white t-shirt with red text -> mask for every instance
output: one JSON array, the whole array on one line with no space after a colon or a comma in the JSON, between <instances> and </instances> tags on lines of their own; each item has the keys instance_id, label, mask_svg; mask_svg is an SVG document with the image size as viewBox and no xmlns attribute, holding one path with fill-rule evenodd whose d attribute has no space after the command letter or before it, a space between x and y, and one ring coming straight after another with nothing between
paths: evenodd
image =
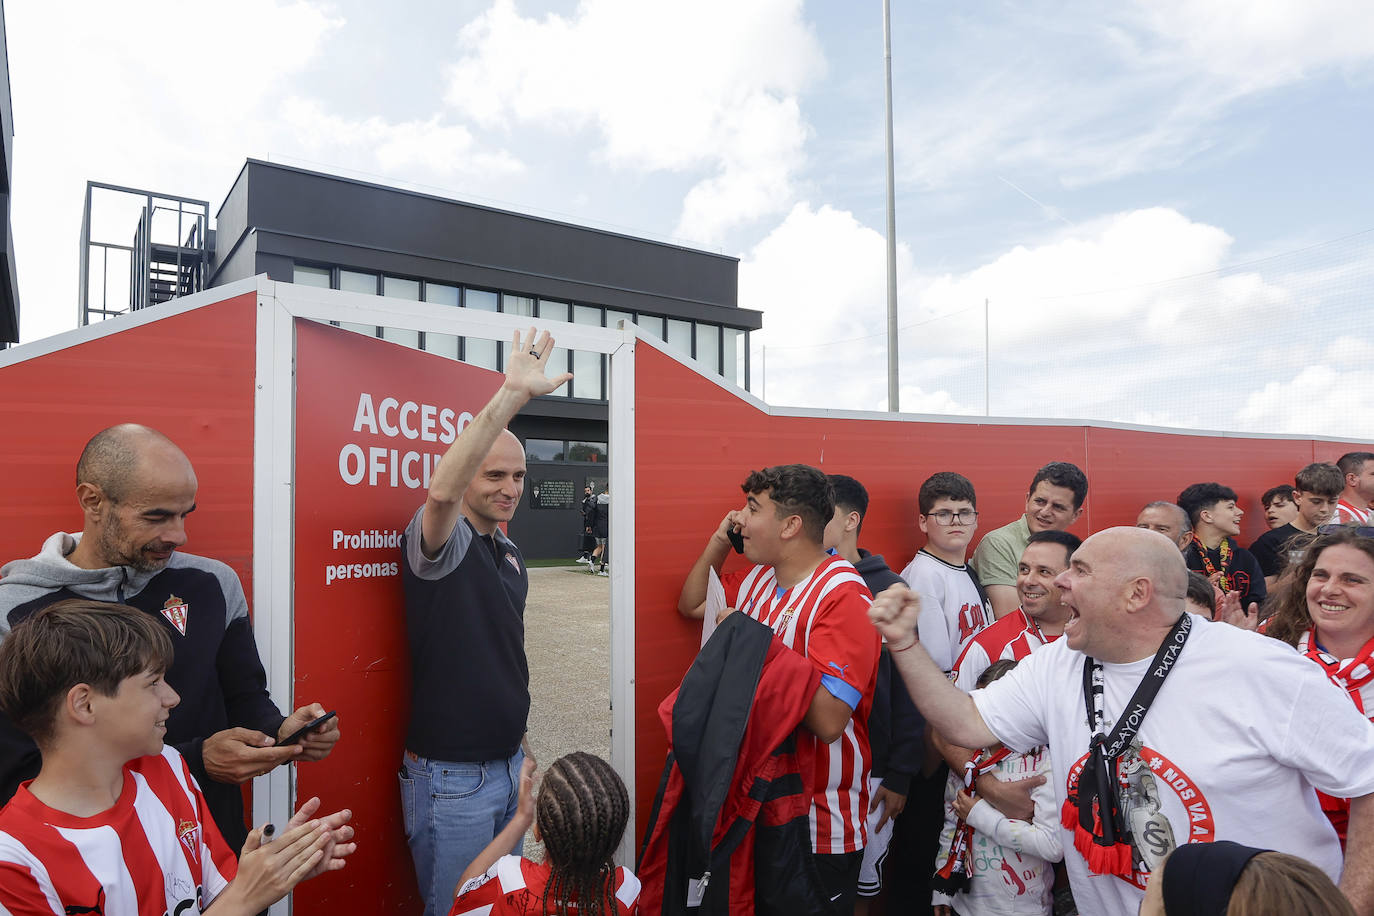
<instances>
[{"instance_id":1,"label":"white t-shirt with red text","mask_svg":"<svg viewBox=\"0 0 1374 916\"><path fill-rule=\"evenodd\" d=\"M919 596L918 634L923 646L944 672L952 671L954 663L970 640L994 620L991 608L986 608L966 565L952 565L924 551L919 551L901 575Z\"/></svg>"},{"instance_id":2,"label":"white t-shirt with red text","mask_svg":"<svg viewBox=\"0 0 1374 916\"><path fill-rule=\"evenodd\" d=\"M1341 848L1333 827L1322 813L1314 788L1340 797L1357 797L1374 792L1374 727L1313 663L1279 641L1194 615L1192 632L1139 729L1142 757L1151 770L1176 844L1226 839L1305 857L1338 880L1342 865ZM1083 655L1060 640L1031 654L1001 679L971 695L984 721L1003 744L1021 751L1048 744L1061 809L1085 762L1091 736L1083 696ZM1145 878L1091 875L1068 830L1063 833L1066 863L1079 912L1105 915L1137 913ZM1152 664L1152 657L1127 664L1104 664L1106 718L1110 729Z\"/></svg>"}]
</instances>

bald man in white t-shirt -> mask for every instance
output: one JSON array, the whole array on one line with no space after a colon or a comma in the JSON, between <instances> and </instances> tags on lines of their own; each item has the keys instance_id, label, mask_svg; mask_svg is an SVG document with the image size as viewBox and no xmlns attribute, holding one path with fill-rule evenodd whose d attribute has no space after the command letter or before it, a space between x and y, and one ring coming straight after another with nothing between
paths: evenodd
<instances>
[{"instance_id":1,"label":"bald man in white t-shirt","mask_svg":"<svg viewBox=\"0 0 1374 916\"><path fill-rule=\"evenodd\" d=\"M1002 743L1017 752L1048 744L1060 808L1077 803L1086 783L1115 787L1117 778L1093 779L1088 708L1101 709L1106 747L1124 730L1135 738L1104 765L1132 775L1132 791L1098 801L1122 809L1123 837L1131 849L1120 856L1098 854L1113 847L1101 823L1075 818L1076 830L1065 830L1066 865L1081 913L1136 914L1151 861L1180 843L1230 839L1300 855L1337 878L1358 913L1374 913L1374 728L1311 663L1271 640L1184 612L1186 570L1177 547L1166 537L1146 529L1114 527L1091 537L1075 552L1069 569L1055 581L1071 614L1062 639L1030 655L1005 677L970 696L951 684L910 635L919 607L911 591L895 585L876 599L869 615L889 643L893 660L924 716L949 739L969 748ZM1344 866L1338 839L1320 809L1314 789L1353 798ZM1130 801L1146 795L1159 803L1140 820ZM1152 701L1135 692L1143 683L1159 686ZM1075 838L1094 854L1095 869L1075 846Z\"/></svg>"}]
</instances>

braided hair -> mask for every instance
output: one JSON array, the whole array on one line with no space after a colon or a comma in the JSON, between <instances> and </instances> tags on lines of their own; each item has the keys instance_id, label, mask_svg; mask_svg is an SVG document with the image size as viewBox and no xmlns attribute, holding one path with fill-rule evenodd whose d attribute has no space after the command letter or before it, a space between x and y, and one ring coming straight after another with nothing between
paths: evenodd
<instances>
[{"instance_id":1,"label":"braided hair","mask_svg":"<svg viewBox=\"0 0 1374 916\"><path fill-rule=\"evenodd\" d=\"M626 787L614 769L600 757L579 751L557 759L545 773L536 802L535 819L551 866L540 913L568 916L573 906L577 916L613 916L616 910L613 854L620 841L628 821L629 801Z\"/></svg>"}]
</instances>

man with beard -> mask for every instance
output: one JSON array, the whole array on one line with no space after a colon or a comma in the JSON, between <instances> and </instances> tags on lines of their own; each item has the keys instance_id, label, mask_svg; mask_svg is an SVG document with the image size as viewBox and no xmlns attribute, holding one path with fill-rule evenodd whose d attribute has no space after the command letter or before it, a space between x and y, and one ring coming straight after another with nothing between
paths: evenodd
<instances>
[{"instance_id":1,"label":"man with beard","mask_svg":"<svg viewBox=\"0 0 1374 916\"><path fill-rule=\"evenodd\" d=\"M240 849L246 837L240 785L291 760L319 760L326 757L340 736L337 717L292 746L275 744L325 713L320 703L307 704L284 718L269 697L241 583L232 569L221 562L177 550L187 541L185 521L196 505L198 481L188 457L164 435L143 425L123 424L100 432L88 442L78 463L76 497L85 519L80 534L57 533L47 539L37 557L11 562L0 570L0 633L56 601L77 597L130 605L150 616L170 634L175 652L165 680L182 698L168 718L166 740L185 758L230 849ZM0 716L0 799L9 800L21 782L37 775L40 759L35 744L6 719Z\"/></svg>"}]
</instances>

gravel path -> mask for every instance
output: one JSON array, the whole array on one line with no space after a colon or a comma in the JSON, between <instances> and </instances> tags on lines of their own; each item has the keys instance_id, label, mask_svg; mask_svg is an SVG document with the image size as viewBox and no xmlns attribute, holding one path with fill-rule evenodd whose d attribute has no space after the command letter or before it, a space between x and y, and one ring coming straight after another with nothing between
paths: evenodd
<instances>
[{"instance_id":1,"label":"gravel path","mask_svg":"<svg viewBox=\"0 0 1374 916\"><path fill-rule=\"evenodd\" d=\"M526 648L530 671L531 709L529 720L529 740L541 770L563 755L580 749L609 760L611 719L609 677L610 600L609 578L590 575L585 566L529 569L530 589L525 612ZM542 859L542 849L526 835L525 854Z\"/></svg>"}]
</instances>

